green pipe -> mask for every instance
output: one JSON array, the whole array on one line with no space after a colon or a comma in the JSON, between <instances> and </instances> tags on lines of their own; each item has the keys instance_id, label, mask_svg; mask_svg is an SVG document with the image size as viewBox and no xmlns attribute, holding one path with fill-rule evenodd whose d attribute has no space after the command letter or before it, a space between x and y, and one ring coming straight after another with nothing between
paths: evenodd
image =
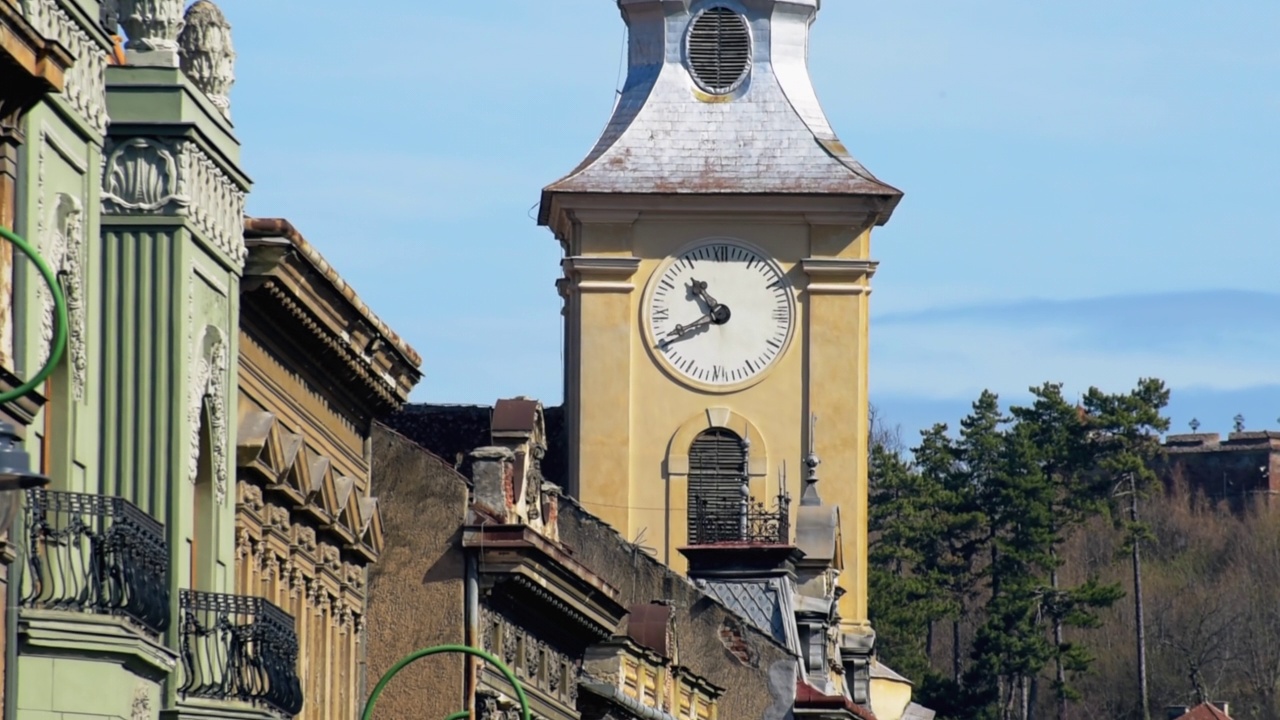
<instances>
[{"instance_id":1,"label":"green pipe","mask_svg":"<svg viewBox=\"0 0 1280 720\"><path fill-rule=\"evenodd\" d=\"M55 316L53 341L48 358L38 373L25 383L16 388L0 394L0 404L6 403L22 398L41 384L53 372L61 358L66 346L68 321L66 302L62 288L48 264L36 250L19 235L0 227L0 236L12 243L29 258L39 271L53 295Z\"/></svg>"},{"instance_id":2,"label":"green pipe","mask_svg":"<svg viewBox=\"0 0 1280 720\"><path fill-rule=\"evenodd\" d=\"M460 711L448 716L445 720L465 720L470 717L470 711L463 710L465 711Z\"/></svg>"},{"instance_id":3,"label":"green pipe","mask_svg":"<svg viewBox=\"0 0 1280 720\"><path fill-rule=\"evenodd\" d=\"M418 650L401 659L386 672L375 686L363 711L361 720L372 720L372 712L376 701L385 687L394 676L406 666L421 658L445 652L458 652L480 657L497 668L513 686L521 706L523 720L531 720L530 708L523 687L510 668L493 655L482 650L463 645L443 645ZM469 711L450 715L450 720L469 716Z\"/></svg>"}]
</instances>

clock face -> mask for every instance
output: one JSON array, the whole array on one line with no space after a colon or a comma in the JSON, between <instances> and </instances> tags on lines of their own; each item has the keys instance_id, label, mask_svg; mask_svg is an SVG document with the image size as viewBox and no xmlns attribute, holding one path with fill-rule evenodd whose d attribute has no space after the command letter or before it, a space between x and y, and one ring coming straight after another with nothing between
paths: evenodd
<instances>
[{"instance_id":1,"label":"clock face","mask_svg":"<svg viewBox=\"0 0 1280 720\"><path fill-rule=\"evenodd\" d=\"M680 379L719 389L732 389L757 378L783 354L792 335L795 311L794 300L788 281L778 265L761 252L737 241L717 238L690 247L661 267L650 281L645 303L644 318L654 351Z\"/></svg>"}]
</instances>

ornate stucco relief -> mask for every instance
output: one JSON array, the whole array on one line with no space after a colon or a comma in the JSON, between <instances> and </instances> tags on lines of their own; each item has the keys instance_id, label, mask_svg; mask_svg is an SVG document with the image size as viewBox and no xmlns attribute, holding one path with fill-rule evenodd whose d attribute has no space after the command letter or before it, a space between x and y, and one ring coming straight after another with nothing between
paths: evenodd
<instances>
[{"instance_id":1,"label":"ornate stucco relief","mask_svg":"<svg viewBox=\"0 0 1280 720\"><path fill-rule=\"evenodd\" d=\"M120 22L129 37L125 47L136 54L154 56L155 65L177 65L178 36L184 27L183 0L120 0Z\"/></svg>"},{"instance_id":2,"label":"ornate stucco relief","mask_svg":"<svg viewBox=\"0 0 1280 720\"><path fill-rule=\"evenodd\" d=\"M207 95L212 104L220 110L224 116L230 118L230 105L229 92L235 81L234 68L235 54L231 37L231 27L218 7L208 0L197 0L186 12L184 29L178 39L181 68L194 85Z\"/></svg>"},{"instance_id":3,"label":"ornate stucco relief","mask_svg":"<svg viewBox=\"0 0 1280 720\"><path fill-rule=\"evenodd\" d=\"M193 365L187 414L190 431L189 446L189 479L194 484L198 478L200 459L200 429L203 421L208 420L211 439L213 474L216 500L219 505L224 504L227 496L228 468L228 433L226 401L228 366L228 347L222 331L211 325L205 325L193 350Z\"/></svg>"},{"instance_id":4,"label":"ornate stucco relief","mask_svg":"<svg viewBox=\"0 0 1280 720\"><path fill-rule=\"evenodd\" d=\"M131 709L131 720L151 720L154 716L151 696L151 692L147 684L139 682L135 687Z\"/></svg>"},{"instance_id":5,"label":"ornate stucco relief","mask_svg":"<svg viewBox=\"0 0 1280 720\"><path fill-rule=\"evenodd\" d=\"M206 152L189 140L167 141L155 138L130 138L107 147L102 198L104 213L119 215L157 214L189 217L197 229L237 264L242 264L246 255L243 234L245 194Z\"/></svg>"},{"instance_id":6,"label":"ornate stucco relief","mask_svg":"<svg viewBox=\"0 0 1280 720\"><path fill-rule=\"evenodd\" d=\"M85 223L82 201L74 195L58 192L49 199L48 174L48 156L53 140L48 130L42 130L38 142L36 203L37 207L37 244L42 255L62 286L67 307L68 320L66 356L71 372L73 396L77 401L83 400L87 377L86 328L84 299ZM54 305L52 293L43 278L34 277L40 318L40 340L37 344L35 366L43 366L51 353L54 330Z\"/></svg>"},{"instance_id":7,"label":"ornate stucco relief","mask_svg":"<svg viewBox=\"0 0 1280 720\"><path fill-rule=\"evenodd\" d=\"M53 0L25 0L26 15L32 24L44 37L55 40L67 48L76 60L65 74L65 87L60 95L98 134L105 134L108 121L106 101L105 75L107 63L107 52L100 46Z\"/></svg>"}]
</instances>

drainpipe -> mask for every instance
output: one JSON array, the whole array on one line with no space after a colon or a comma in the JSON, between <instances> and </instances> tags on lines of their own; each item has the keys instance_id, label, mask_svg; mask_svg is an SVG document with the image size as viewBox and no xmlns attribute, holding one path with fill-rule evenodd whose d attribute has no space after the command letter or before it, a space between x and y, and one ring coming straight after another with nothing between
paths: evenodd
<instances>
[{"instance_id":1,"label":"drainpipe","mask_svg":"<svg viewBox=\"0 0 1280 720\"><path fill-rule=\"evenodd\" d=\"M465 643L472 648L479 646L479 589L477 559L473 553L468 553L466 558L464 599L465 607ZM478 687L478 657L468 654L466 659L464 705L468 709L470 720L475 720L475 700Z\"/></svg>"},{"instance_id":2,"label":"drainpipe","mask_svg":"<svg viewBox=\"0 0 1280 720\"><path fill-rule=\"evenodd\" d=\"M360 636L358 640L359 653L358 662L358 694L361 704L367 701L368 695L367 677L368 663L368 629L367 625L369 582L369 567L365 566L363 570L365 594L364 613L362 619Z\"/></svg>"},{"instance_id":3,"label":"drainpipe","mask_svg":"<svg viewBox=\"0 0 1280 720\"><path fill-rule=\"evenodd\" d=\"M18 686L17 682L18 666L17 638L20 595L19 590L22 566L15 557L9 564L6 574L6 602L4 623L5 643L4 659L5 665L3 684L4 689L3 718L7 720L17 720L17 698ZM9 543L13 542L15 531L21 527L21 522L15 522L10 531Z\"/></svg>"}]
</instances>

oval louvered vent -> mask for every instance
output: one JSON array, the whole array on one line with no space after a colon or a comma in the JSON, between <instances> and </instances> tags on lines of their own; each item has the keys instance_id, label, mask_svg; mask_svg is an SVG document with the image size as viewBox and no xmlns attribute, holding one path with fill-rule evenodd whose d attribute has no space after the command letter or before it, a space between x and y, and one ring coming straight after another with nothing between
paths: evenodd
<instances>
[{"instance_id":1,"label":"oval louvered vent","mask_svg":"<svg viewBox=\"0 0 1280 720\"><path fill-rule=\"evenodd\" d=\"M691 26L688 37L688 57L691 74L701 87L712 94L725 94L735 89L748 72L750 58L750 36L747 23L744 17L722 6L706 10L698 15Z\"/></svg>"}]
</instances>

